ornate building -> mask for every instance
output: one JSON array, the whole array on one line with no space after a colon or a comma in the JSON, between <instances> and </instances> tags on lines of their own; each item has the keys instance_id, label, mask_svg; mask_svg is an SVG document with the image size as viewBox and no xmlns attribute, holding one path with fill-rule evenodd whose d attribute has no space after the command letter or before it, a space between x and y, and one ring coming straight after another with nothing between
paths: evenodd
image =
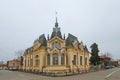
<instances>
[{"instance_id":1,"label":"ornate building","mask_svg":"<svg viewBox=\"0 0 120 80\"><path fill-rule=\"evenodd\" d=\"M64 70L68 71L75 70L89 70L89 52L87 48L83 43L78 41L77 37L71 34L68 34L68 37L66 38L62 36L60 29L58 26L57 18L56 17L55 28L54 26L53 31L50 38L49 39L49 35L47 39L46 38L44 34L40 35L38 39L34 41L33 46L25 50L23 57L23 70L28 71L33 71L31 72L38 71L42 72L47 71L57 71Z\"/></svg>"}]
</instances>

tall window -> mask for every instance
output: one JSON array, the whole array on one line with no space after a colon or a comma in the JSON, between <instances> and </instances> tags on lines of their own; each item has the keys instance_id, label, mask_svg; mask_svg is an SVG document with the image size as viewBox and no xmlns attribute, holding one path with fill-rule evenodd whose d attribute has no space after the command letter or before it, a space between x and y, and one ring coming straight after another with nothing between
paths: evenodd
<instances>
[{"instance_id":1,"label":"tall window","mask_svg":"<svg viewBox=\"0 0 120 80\"><path fill-rule=\"evenodd\" d=\"M47 65L50 65L50 54L48 54L47 57Z\"/></svg>"},{"instance_id":2,"label":"tall window","mask_svg":"<svg viewBox=\"0 0 120 80\"><path fill-rule=\"evenodd\" d=\"M15 66L15 63L13 63L13 66Z\"/></svg>"},{"instance_id":3,"label":"tall window","mask_svg":"<svg viewBox=\"0 0 120 80\"><path fill-rule=\"evenodd\" d=\"M26 59L24 63L25 65L26 68Z\"/></svg>"},{"instance_id":4,"label":"tall window","mask_svg":"<svg viewBox=\"0 0 120 80\"><path fill-rule=\"evenodd\" d=\"M74 55L73 64L74 65L76 65L76 55Z\"/></svg>"},{"instance_id":5,"label":"tall window","mask_svg":"<svg viewBox=\"0 0 120 80\"><path fill-rule=\"evenodd\" d=\"M30 66L33 66L33 61L34 60L30 59Z\"/></svg>"},{"instance_id":6,"label":"tall window","mask_svg":"<svg viewBox=\"0 0 120 80\"><path fill-rule=\"evenodd\" d=\"M58 65L58 54L53 54L53 65Z\"/></svg>"},{"instance_id":7,"label":"tall window","mask_svg":"<svg viewBox=\"0 0 120 80\"><path fill-rule=\"evenodd\" d=\"M39 62L39 56L37 54L35 57L35 66L38 67L39 65L40 60Z\"/></svg>"},{"instance_id":8,"label":"tall window","mask_svg":"<svg viewBox=\"0 0 120 80\"><path fill-rule=\"evenodd\" d=\"M82 56L80 56L80 65L82 65Z\"/></svg>"},{"instance_id":9,"label":"tall window","mask_svg":"<svg viewBox=\"0 0 120 80\"><path fill-rule=\"evenodd\" d=\"M63 53L61 56L61 65L64 65L65 57Z\"/></svg>"},{"instance_id":10,"label":"tall window","mask_svg":"<svg viewBox=\"0 0 120 80\"><path fill-rule=\"evenodd\" d=\"M87 65L87 58L85 58L85 65Z\"/></svg>"},{"instance_id":11,"label":"tall window","mask_svg":"<svg viewBox=\"0 0 120 80\"><path fill-rule=\"evenodd\" d=\"M66 65L68 65L68 55L66 55Z\"/></svg>"},{"instance_id":12,"label":"tall window","mask_svg":"<svg viewBox=\"0 0 120 80\"><path fill-rule=\"evenodd\" d=\"M29 59L28 61L28 67L29 65Z\"/></svg>"}]
</instances>

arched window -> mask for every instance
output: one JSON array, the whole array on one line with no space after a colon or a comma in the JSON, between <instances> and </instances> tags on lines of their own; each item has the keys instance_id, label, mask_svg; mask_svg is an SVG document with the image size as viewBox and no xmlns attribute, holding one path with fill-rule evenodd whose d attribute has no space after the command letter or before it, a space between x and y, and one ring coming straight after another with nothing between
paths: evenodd
<instances>
[{"instance_id":1,"label":"arched window","mask_svg":"<svg viewBox=\"0 0 120 80\"><path fill-rule=\"evenodd\" d=\"M61 65L64 65L65 59L65 57L63 53L61 56Z\"/></svg>"},{"instance_id":2,"label":"arched window","mask_svg":"<svg viewBox=\"0 0 120 80\"><path fill-rule=\"evenodd\" d=\"M29 59L28 61L28 67L29 65Z\"/></svg>"},{"instance_id":3,"label":"arched window","mask_svg":"<svg viewBox=\"0 0 120 80\"><path fill-rule=\"evenodd\" d=\"M47 57L47 65L50 65L50 54L48 54Z\"/></svg>"},{"instance_id":4,"label":"arched window","mask_svg":"<svg viewBox=\"0 0 120 80\"><path fill-rule=\"evenodd\" d=\"M39 58L38 54L37 56L36 54L35 58Z\"/></svg>"},{"instance_id":5,"label":"arched window","mask_svg":"<svg viewBox=\"0 0 120 80\"><path fill-rule=\"evenodd\" d=\"M76 66L76 55L73 56L73 62L72 60L74 66L75 64Z\"/></svg>"},{"instance_id":6,"label":"arched window","mask_svg":"<svg viewBox=\"0 0 120 80\"><path fill-rule=\"evenodd\" d=\"M56 54L53 54L53 65L58 65L58 54L54 53Z\"/></svg>"},{"instance_id":7,"label":"arched window","mask_svg":"<svg viewBox=\"0 0 120 80\"><path fill-rule=\"evenodd\" d=\"M80 56L80 65L82 65L82 56Z\"/></svg>"},{"instance_id":8,"label":"arched window","mask_svg":"<svg viewBox=\"0 0 120 80\"><path fill-rule=\"evenodd\" d=\"M30 59L30 66L33 66L33 61L34 60Z\"/></svg>"},{"instance_id":9,"label":"arched window","mask_svg":"<svg viewBox=\"0 0 120 80\"><path fill-rule=\"evenodd\" d=\"M38 67L39 65L40 60L39 62L39 56L37 54L35 57L35 66Z\"/></svg>"},{"instance_id":10,"label":"arched window","mask_svg":"<svg viewBox=\"0 0 120 80\"><path fill-rule=\"evenodd\" d=\"M87 65L87 58L85 58L85 65Z\"/></svg>"},{"instance_id":11,"label":"arched window","mask_svg":"<svg viewBox=\"0 0 120 80\"><path fill-rule=\"evenodd\" d=\"M24 62L26 68L26 59Z\"/></svg>"}]
</instances>

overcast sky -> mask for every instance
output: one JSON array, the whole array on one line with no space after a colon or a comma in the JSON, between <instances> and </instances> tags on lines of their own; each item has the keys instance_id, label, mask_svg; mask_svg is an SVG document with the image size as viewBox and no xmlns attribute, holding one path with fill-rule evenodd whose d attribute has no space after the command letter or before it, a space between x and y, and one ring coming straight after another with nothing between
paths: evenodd
<instances>
[{"instance_id":1,"label":"overcast sky","mask_svg":"<svg viewBox=\"0 0 120 80\"><path fill-rule=\"evenodd\" d=\"M79 41L83 41L84 45L88 45L87 46L90 52L90 45L94 42L98 44L98 47L100 51L100 53L106 53L108 52L113 55L111 56L115 59L120 59L120 0L0 0L0 59L5 61L16 58L15 57L15 51L21 50L25 50L27 48L32 46L35 39L37 39L40 35L44 33L47 37L47 35L52 33L52 28L54 27L55 19L55 14L56 10L58 13L58 17L59 27L61 27L61 32L67 36L69 32L70 33L77 37L78 37Z\"/></svg>"}]
</instances>

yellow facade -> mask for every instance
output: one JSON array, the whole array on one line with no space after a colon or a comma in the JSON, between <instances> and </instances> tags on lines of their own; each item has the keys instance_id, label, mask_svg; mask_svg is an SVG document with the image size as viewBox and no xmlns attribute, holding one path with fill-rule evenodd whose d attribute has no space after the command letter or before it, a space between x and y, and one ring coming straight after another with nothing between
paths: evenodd
<instances>
[{"instance_id":1,"label":"yellow facade","mask_svg":"<svg viewBox=\"0 0 120 80\"><path fill-rule=\"evenodd\" d=\"M0 64L0 70L3 69L7 69L7 65L5 64Z\"/></svg>"},{"instance_id":2,"label":"yellow facade","mask_svg":"<svg viewBox=\"0 0 120 80\"><path fill-rule=\"evenodd\" d=\"M90 66L89 65L89 51L88 51L86 46L83 45L83 43L78 41L76 37L70 34L69 33L67 38L61 36L60 27L59 29L57 21L56 19L55 28L53 28L53 31L50 39L48 35L48 39L45 38L44 34L39 37L39 39L35 40L32 46L33 47L31 47L27 49L26 50L23 57L23 65L22 69L26 71L33 71L31 72L38 71L42 72L47 71L57 71L64 70L68 71L77 70L89 70Z\"/></svg>"},{"instance_id":3,"label":"yellow facade","mask_svg":"<svg viewBox=\"0 0 120 80\"><path fill-rule=\"evenodd\" d=\"M13 70L17 70L21 68L21 61L16 59L15 60L11 60L7 62L8 69Z\"/></svg>"}]
</instances>

